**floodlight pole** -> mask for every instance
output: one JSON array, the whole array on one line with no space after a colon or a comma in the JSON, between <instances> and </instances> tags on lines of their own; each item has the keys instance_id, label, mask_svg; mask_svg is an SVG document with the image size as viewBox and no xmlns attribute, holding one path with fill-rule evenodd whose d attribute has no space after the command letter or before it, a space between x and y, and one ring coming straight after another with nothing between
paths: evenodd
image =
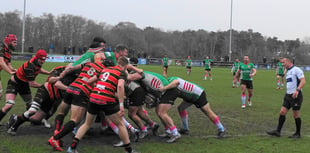
<instances>
[{"instance_id":1,"label":"floodlight pole","mask_svg":"<svg viewBox=\"0 0 310 153\"><path fill-rule=\"evenodd\" d=\"M229 46L229 63L231 61L232 47L232 12L233 4L233 0L231 0L231 5L230 20L230 31Z\"/></svg>"},{"instance_id":2,"label":"floodlight pole","mask_svg":"<svg viewBox=\"0 0 310 153\"><path fill-rule=\"evenodd\" d=\"M26 5L26 0L24 0L24 5L23 18L22 33L22 55L24 52L24 46L25 38L24 40L25 34L25 19Z\"/></svg>"}]
</instances>

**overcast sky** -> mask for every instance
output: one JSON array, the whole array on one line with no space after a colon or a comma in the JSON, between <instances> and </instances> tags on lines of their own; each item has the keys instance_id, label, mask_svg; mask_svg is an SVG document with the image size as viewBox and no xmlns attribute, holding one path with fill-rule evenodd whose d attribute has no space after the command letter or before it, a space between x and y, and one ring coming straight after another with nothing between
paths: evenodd
<instances>
[{"instance_id":1,"label":"overcast sky","mask_svg":"<svg viewBox=\"0 0 310 153\"><path fill-rule=\"evenodd\" d=\"M222 31L230 29L230 12L231 0L26 0L26 14L31 14L37 18L45 13L51 13L57 16L63 14L69 14L81 16L88 19L92 19L98 22L104 22L111 25L115 25L124 21L128 21L136 24L136 26L142 29L148 26L159 28L165 31L176 30L182 31L190 29L193 30L203 29L207 31ZM251 28L256 32L260 32L264 36L272 37L274 36L281 40L295 40L297 37L303 40L310 37L310 13L309 9L310 5L310 0L233 0L233 11L232 15L233 21L232 27L236 30L241 31L246 31ZM0 8L1 13L17 10L23 11L24 5L24 0L0 0L1 3Z\"/></svg>"}]
</instances>

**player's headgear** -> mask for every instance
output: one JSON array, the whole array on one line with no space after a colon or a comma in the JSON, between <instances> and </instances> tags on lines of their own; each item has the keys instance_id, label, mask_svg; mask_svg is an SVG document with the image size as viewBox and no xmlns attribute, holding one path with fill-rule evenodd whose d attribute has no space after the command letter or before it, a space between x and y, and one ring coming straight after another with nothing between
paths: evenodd
<instances>
[{"instance_id":1,"label":"player's headgear","mask_svg":"<svg viewBox=\"0 0 310 153\"><path fill-rule=\"evenodd\" d=\"M4 39L4 44L5 42L8 46L12 41L17 41L17 39L16 35L12 34L8 34Z\"/></svg>"},{"instance_id":2,"label":"player's headgear","mask_svg":"<svg viewBox=\"0 0 310 153\"><path fill-rule=\"evenodd\" d=\"M39 49L36 54L35 57L37 59L44 59L45 60L47 56L47 54L45 50L41 49Z\"/></svg>"},{"instance_id":3,"label":"player's headgear","mask_svg":"<svg viewBox=\"0 0 310 153\"><path fill-rule=\"evenodd\" d=\"M106 41L101 37L95 37L93 40L93 42L101 42L106 43Z\"/></svg>"},{"instance_id":4,"label":"player's headgear","mask_svg":"<svg viewBox=\"0 0 310 153\"><path fill-rule=\"evenodd\" d=\"M94 38L92 43L89 47L92 52L96 52L101 51L105 49L105 45L106 41L101 37L96 37Z\"/></svg>"}]
</instances>

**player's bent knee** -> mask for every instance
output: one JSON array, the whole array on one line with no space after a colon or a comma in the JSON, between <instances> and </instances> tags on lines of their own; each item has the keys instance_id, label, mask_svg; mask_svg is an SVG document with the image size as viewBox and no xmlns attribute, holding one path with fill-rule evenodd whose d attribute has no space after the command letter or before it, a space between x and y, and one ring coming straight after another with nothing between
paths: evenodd
<instances>
[{"instance_id":1,"label":"player's bent knee","mask_svg":"<svg viewBox=\"0 0 310 153\"><path fill-rule=\"evenodd\" d=\"M300 118L300 114L293 114L294 119L299 118Z\"/></svg>"},{"instance_id":2,"label":"player's bent knee","mask_svg":"<svg viewBox=\"0 0 310 153\"><path fill-rule=\"evenodd\" d=\"M280 111L280 115L286 115L287 111L281 110Z\"/></svg>"},{"instance_id":3,"label":"player's bent knee","mask_svg":"<svg viewBox=\"0 0 310 153\"><path fill-rule=\"evenodd\" d=\"M157 113L158 116L162 117L166 115L166 113L159 111Z\"/></svg>"},{"instance_id":4,"label":"player's bent knee","mask_svg":"<svg viewBox=\"0 0 310 153\"><path fill-rule=\"evenodd\" d=\"M132 113L131 118L136 119L140 119L138 115L134 114L133 115Z\"/></svg>"}]
</instances>

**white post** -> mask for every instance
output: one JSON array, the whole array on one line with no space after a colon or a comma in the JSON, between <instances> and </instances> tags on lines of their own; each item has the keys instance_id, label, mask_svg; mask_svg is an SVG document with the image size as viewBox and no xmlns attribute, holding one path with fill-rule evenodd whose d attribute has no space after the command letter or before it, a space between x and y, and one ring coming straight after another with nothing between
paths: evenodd
<instances>
[{"instance_id":1,"label":"white post","mask_svg":"<svg viewBox=\"0 0 310 153\"><path fill-rule=\"evenodd\" d=\"M231 6L230 21L230 31L229 46L229 63L231 61L232 47L232 12L233 4L233 0L231 0Z\"/></svg>"},{"instance_id":2,"label":"white post","mask_svg":"<svg viewBox=\"0 0 310 153\"><path fill-rule=\"evenodd\" d=\"M22 55L24 52L24 46L25 38L24 40L25 34L25 19L26 5L26 0L24 0L24 4L23 19L22 34Z\"/></svg>"}]
</instances>

